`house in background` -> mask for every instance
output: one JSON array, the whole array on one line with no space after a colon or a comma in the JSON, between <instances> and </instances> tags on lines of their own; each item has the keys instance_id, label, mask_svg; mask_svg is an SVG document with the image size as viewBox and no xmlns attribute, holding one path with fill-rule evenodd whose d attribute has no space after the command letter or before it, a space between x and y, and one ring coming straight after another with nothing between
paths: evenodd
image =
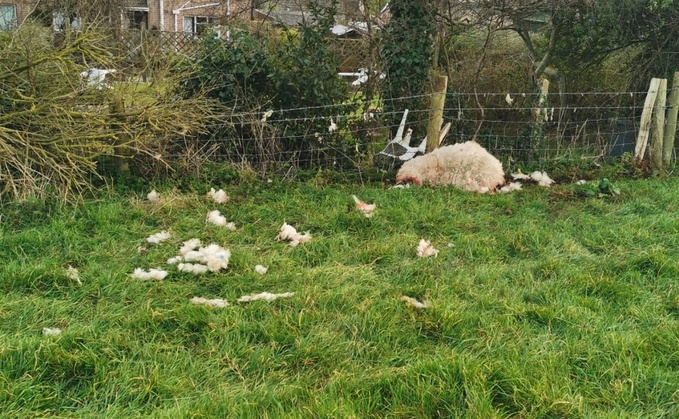
<instances>
[{"instance_id":1,"label":"house in background","mask_svg":"<svg viewBox=\"0 0 679 419\"><path fill-rule=\"evenodd\" d=\"M58 4L73 3L56 0L0 0L0 30L8 30L31 18L39 20L52 25L56 32L69 27L76 27L92 19L105 19L108 24L128 29L143 29L200 34L208 26L226 23L233 20L245 21L250 20L271 21L293 26L309 21L313 17L307 6L308 0L120 0L119 5L115 1L103 2L92 0L79 0L81 6L69 11ZM337 23L347 26L346 37L356 36L362 30L355 24L365 19L361 0L339 0L337 19ZM315 0L319 6L328 5L330 0ZM86 15L81 17L74 10Z\"/></svg>"},{"instance_id":2,"label":"house in background","mask_svg":"<svg viewBox=\"0 0 679 419\"><path fill-rule=\"evenodd\" d=\"M198 34L202 33L207 27L247 16L245 12L248 8L248 1L230 0L128 0L121 19L123 27L137 29L150 29L173 32L182 32Z\"/></svg>"},{"instance_id":3,"label":"house in background","mask_svg":"<svg viewBox=\"0 0 679 419\"><path fill-rule=\"evenodd\" d=\"M0 31L4 31L9 30L17 26L19 22L23 20L23 17L27 15L30 11L30 5L22 3L26 2L0 0Z\"/></svg>"},{"instance_id":4,"label":"house in background","mask_svg":"<svg viewBox=\"0 0 679 419\"><path fill-rule=\"evenodd\" d=\"M308 0L275 0L271 1L261 0L252 0L251 5L250 16L251 20L257 20L270 21L283 24L289 26L294 26L304 23L308 23L313 16L308 7ZM340 24L348 24L353 21L359 21L364 19L360 10L361 0L339 0L336 21ZM316 4L321 7L328 6L331 0L316 0Z\"/></svg>"},{"instance_id":5,"label":"house in background","mask_svg":"<svg viewBox=\"0 0 679 419\"><path fill-rule=\"evenodd\" d=\"M248 18L250 7L250 0L123 0L117 9L103 11L107 15L106 20L112 25L132 29L149 29L173 32L185 32L199 34L208 26L221 23L234 19ZM67 26L76 27L88 20L88 16L78 16L71 11L58 8L59 2L47 2L36 0L0 0L0 30L8 30L31 18L46 21L52 19L52 25L56 31L62 30ZM98 19L102 18L102 10L97 9L97 2L83 1L81 12L85 10Z\"/></svg>"}]
</instances>

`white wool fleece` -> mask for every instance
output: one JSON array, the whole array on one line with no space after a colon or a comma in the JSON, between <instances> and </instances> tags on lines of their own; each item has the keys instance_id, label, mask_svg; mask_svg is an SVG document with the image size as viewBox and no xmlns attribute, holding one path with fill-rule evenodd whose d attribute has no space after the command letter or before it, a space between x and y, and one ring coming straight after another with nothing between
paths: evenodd
<instances>
[{"instance_id":1,"label":"white wool fleece","mask_svg":"<svg viewBox=\"0 0 679 419\"><path fill-rule=\"evenodd\" d=\"M433 186L440 186L451 185L467 191L482 192L493 191L506 181L501 162L489 153L480 145L472 140L464 143L447 146L436 149L430 153L415 158L404 163L398 172L396 178L396 182L411 181L419 185L427 184Z\"/></svg>"}]
</instances>

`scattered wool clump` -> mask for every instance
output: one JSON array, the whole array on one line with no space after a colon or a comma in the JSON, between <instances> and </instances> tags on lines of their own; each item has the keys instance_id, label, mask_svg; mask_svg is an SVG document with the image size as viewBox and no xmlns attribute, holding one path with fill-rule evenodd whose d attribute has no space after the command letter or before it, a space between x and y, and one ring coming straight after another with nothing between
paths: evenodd
<instances>
[{"instance_id":1,"label":"scattered wool clump","mask_svg":"<svg viewBox=\"0 0 679 419\"><path fill-rule=\"evenodd\" d=\"M291 242L288 244L292 247L296 247L298 244L307 242L311 239L311 235L308 232L303 234L298 233L295 228L285 222L281 227L276 239L279 241L283 240L283 241L287 240Z\"/></svg>"},{"instance_id":2,"label":"scattered wool clump","mask_svg":"<svg viewBox=\"0 0 679 419\"><path fill-rule=\"evenodd\" d=\"M328 132L331 134L337 131L338 127L336 123L334 122L332 118L330 120L330 124L328 128Z\"/></svg>"},{"instance_id":3,"label":"scattered wool clump","mask_svg":"<svg viewBox=\"0 0 679 419\"><path fill-rule=\"evenodd\" d=\"M498 186L504 184L505 180L501 162L489 153L480 145L474 141L467 142L438 148L431 152L405 162L399 170L396 177L396 183L411 181L420 186L427 184L433 186L442 186L451 185L469 191L482 193L494 191Z\"/></svg>"},{"instance_id":4,"label":"scattered wool clump","mask_svg":"<svg viewBox=\"0 0 679 419\"><path fill-rule=\"evenodd\" d=\"M220 189L217 191L213 188L212 187L208 193L208 196L213 199L216 203L221 204L228 202L230 199L222 189Z\"/></svg>"},{"instance_id":5,"label":"scattered wool clump","mask_svg":"<svg viewBox=\"0 0 679 419\"><path fill-rule=\"evenodd\" d=\"M148 193L147 195L147 199L151 202L159 202L160 200L160 195L155 189Z\"/></svg>"},{"instance_id":6,"label":"scattered wool clump","mask_svg":"<svg viewBox=\"0 0 679 419\"><path fill-rule=\"evenodd\" d=\"M208 266L202 264L182 263L178 263L177 268L179 271L192 273L196 275L203 274L208 272Z\"/></svg>"},{"instance_id":7,"label":"scattered wool clump","mask_svg":"<svg viewBox=\"0 0 679 419\"><path fill-rule=\"evenodd\" d=\"M546 172L535 171L529 175L521 173L522 172L515 173L511 175L514 180L526 180L536 182L540 186L546 187L550 187L554 182L547 174Z\"/></svg>"},{"instance_id":8,"label":"scattered wool clump","mask_svg":"<svg viewBox=\"0 0 679 419\"><path fill-rule=\"evenodd\" d=\"M517 180L531 180L531 179L530 175L524 174L520 171L519 172L511 174L512 179Z\"/></svg>"},{"instance_id":9,"label":"scattered wool clump","mask_svg":"<svg viewBox=\"0 0 679 419\"><path fill-rule=\"evenodd\" d=\"M550 187L554 182L547 174L546 172L545 172L536 171L531 174L531 179L538 183L539 186L548 187Z\"/></svg>"},{"instance_id":10,"label":"scattered wool clump","mask_svg":"<svg viewBox=\"0 0 679 419\"><path fill-rule=\"evenodd\" d=\"M418 300L414 298L406 296L402 296L401 299L403 301L409 306L420 309L428 308L429 307L429 303L425 301L426 302L421 302Z\"/></svg>"},{"instance_id":11,"label":"scattered wool clump","mask_svg":"<svg viewBox=\"0 0 679 419\"><path fill-rule=\"evenodd\" d=\"M78 269L73 267L69 265L67 269L66 274L68 278L74 280L80 285L82 285L82 283L80 279Z\"/></svg>"},{"instance_id":12,"label":"scattered wool clump","mask_svg":"<svg viewBox=\"0 0 679 419\"><path fill-rule=\"evenodd\" d=\"M230 251L216 244L211 244L205 247L201 247L197 250L188 250L183 255L184 260L188 262L199 262L207 265L209 271L213 272L217 272L228 267L228 264L230 256ZM182 249L187 245L185 244Z\"/></svg>"},{"instance_id":13,"label":"scattered wool clump","mask_svg":"<svg viewBox=\"0 0 679 419\"><path fill-rule=\"evenodd\" d=\"M223 299L208 299L201 297L193 297L190 301L194 304L200 305L204 305L208 307L215 308L223 308L229 305L227 301Z\"/></svg>"},{"instance_id":14,"label":"scattered wool clump","mask_svg":"<svg viewBox=\"0 0 679 419\"><path fill-rule=\"evenodd\" d=\"M427 240L421 239L417 247L417 256L422 257L428 257L432 256L436 257L439 251L432 246Z\"/></svg>"},{"instance_id":15,"label":"scattered wool clump","mask_svg":"<svg viewBox=\"0 0 679 419\"><path fill-rule=\"evenodd\" d=\"M42 332L44 336L57 336L61 335L62 331L61 329L57 328L50 328L46 327L42 329Z\"/></svg>"},{"instance_id":16,"label":"scattered wool clump","mask_svg":"<svg viewBox=\"0 0 679 419\"><path fill-rule=\"evenodd\" d=\"M278 298L283 298L290 297L294 296L295 292L289 292L277 294L266 292L261 292L263 293L247 295L241 297L236 301L241 302L248 302L258 300L263 300L269 302L274 300Z\"/></svg>"},{"instance_id":17,"label":"scattered wool clump","mask_svg":"<svg viewBox=\"0 0 679 419\"><path fill-rule=\"evenodd\" d=\"M358 198L356 195L352 195L352 197L356 205L357 210L362 213L365 217L369 218L373 216L374 212L376 209L376 204L368 204Z\"/></svg>"},{"instance_id":18,"label":"scattered wool clump","mask_svg":"<svg viewBox=\"0 0 679 419\"><path fill-rule=\"evenodd\" d=\"M167 264L171 264L169 265L175 264L182 261L182 257L181 256L178 256L170 258L167 260Z\"/></svg>"},{"instance_id":19,"label":"scattered wool clump","mask_svg":"<svg viewBox=\"0 0 679 419\"><path fill-rule=\"evenodd\" d=\"M208 213L206 220L208 222L218 226L223 226L230 230L235 230L236 228L235 223L231 222L227 222L226 218L222 215L219 210L213 210Z\"/></svg>"},{"instance_id":20,"label":"scattered wool clump","mask_svg":"<svg viewBox=\"0 0 679 419\"><path fill-rule=\"evenodd\" d=\"M266 122L268 118L272 116L273 112L273 110L267 110L263 115L261 119L261 122Z\"/></svg>"},{"instance_id":21,"label":"scattered wool clump","mask_svg":"<svg viewBox=\"0 0 679 419\"><path fill-rule=\"evenodd\" d=\"M170 232L165 231L161 231L161 232L153 234L146 239L147 242L151 244L158 244L170 238L171 236Z\"/></svg>"},{"instance_id":22,"label":"scattered wool clump","mask_svg":"<svg viewBox=\"0 0 679 419\"><path fill-rule=\"evenodd\" d=\"M180 249L180 253L181 255L185 255L189 252L194 250L202 245L201 241L199 239L195 238L184 242L181 248Z\"/></svg>"},{"instance_id":23,"label":"scattered wool clump","mask_svg":"<svg viewBox=\"0 0 679 419\"><path fill-rule=\"evenodd\" d=\"M256 265L254 269L256 273L261 274L259 275L264 275L267 273L268 269L268 268L258 264L259 265Z\"/></svg>"},{"instance_id":24,"label":"scattered wool clump","mask_svg":"<svg viewBox=\"0 0 679 419\"><path fill-rule=\"evenodd\" d=\"M519 182L512 182L500 188L500 192L503 193L508 193L517 190L522 190L522 184Z\"/></svg>"},{"instance_id":25,"label":"scattered wool clump","mask_svg":"<svg viewBox=\"0 0 679 419\"><path fill-rule=\"evenodd\" d=\"M505 100L508 105L511 106L513 104L514 100L508 92L506 96L505 95Z\"/></svg>"},{"instance_id":26,"label":"scattered wool clump","mask_svg":"<svg viewBox=\"0 0 679 419\"><path fill-rule=\"evenodd\" d=\"M155 280L163 280L167 276L168 272L163 270L157 269L151 269L146 271L141 268L136 268L132 275L133 278L145 281L154 279Z\"/></svg>"}]
</instances>

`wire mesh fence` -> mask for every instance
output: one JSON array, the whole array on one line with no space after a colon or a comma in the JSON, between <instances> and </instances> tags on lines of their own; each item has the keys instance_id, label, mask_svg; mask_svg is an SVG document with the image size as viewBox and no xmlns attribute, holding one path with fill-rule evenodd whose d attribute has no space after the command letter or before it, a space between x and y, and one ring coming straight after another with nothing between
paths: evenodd
<instances>
[{"instance_id":1,"label":"wire mesh fence","mask_svg":"<svg viewBox=\"0 0 679 419\"><path fill-rule=\"evenodd\" d=\"M626 153L633 153L646 92L586 92L565 94L565 106L552 106L548 102L538 106L539 94L495 92L481 93L459 93L450 94L444 112L444 123L451 122L451 128L443 141L442 146L474 139L509 166L525 165L542 166L587 160L596 161L619 157ZM271 109L255 114L226 116L230 122L210 127L214 134L202 140L205 148L211 152L210 159L223 162L246 163L254 167L316 167L343 170L356 170L374 165L374 158L393 138L400 124L391 122L401 120L402 112L384 112L381 105L365 101L347 111L345 104L292 109ZM415 148L423 142L430 109L410 109L404 130L412 135L407 145ZM236 125L244 129L231 130L232 135L224 136L222 128ZM414 97L393 99L404 103Z\"/></svg>"}]
</instances>

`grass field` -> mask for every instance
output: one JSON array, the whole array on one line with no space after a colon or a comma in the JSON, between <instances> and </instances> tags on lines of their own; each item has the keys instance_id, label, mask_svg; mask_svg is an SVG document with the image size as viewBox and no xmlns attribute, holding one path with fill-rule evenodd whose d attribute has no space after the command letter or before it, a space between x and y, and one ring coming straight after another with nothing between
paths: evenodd
<instances>
[{"instance_id":1,"label":"grass field","mask_svg":"<svg viewBox=\"0 0 679 419\"><path fill-rule=\"evenodd\" d=\"M222 186L232 199L224 205L212 204L203 193L181 193L161 188L162 203L150 204L141 193L125 196L113 193L75 208L40 202L3 204L0 221L0 417L42 417L117 418L148 417L327 418L430 418L437 417L614 418L679 417L679 178L615 182L622 192L619 196L583 197L570 185L527 189L507 195L484 196L447 189L389 189L380 184L363 186L312 181L293 183L252 181ZM222 245L232 252L227 271L193 276L165 263L191 237ZM283 221L312 234L312 240L295 248L274 240ZM138 281L129 276L136 267L168 269L169 275L164 281ZM239 228L235 231L205 223L205 214L217 208ZM354 209L351 193L379 206L375 216L367 219ZM296 294L273 301L236 302L241 295L264 292ZM220 309L191 304L191 297L225 298L231 305ZM418 258L414 250L422 237L440 251L436 258ZM145 237L169 229L173 237L157 245L147 245ZM429 302L429 308L416 309L401 300L404 295ZM77 267L82 285L67 275L68 266ZM62 329L59 336L43 336L45 327ZM270 268L263 277L253 271L258 263Z\"/></svg>"}]
</instances>

